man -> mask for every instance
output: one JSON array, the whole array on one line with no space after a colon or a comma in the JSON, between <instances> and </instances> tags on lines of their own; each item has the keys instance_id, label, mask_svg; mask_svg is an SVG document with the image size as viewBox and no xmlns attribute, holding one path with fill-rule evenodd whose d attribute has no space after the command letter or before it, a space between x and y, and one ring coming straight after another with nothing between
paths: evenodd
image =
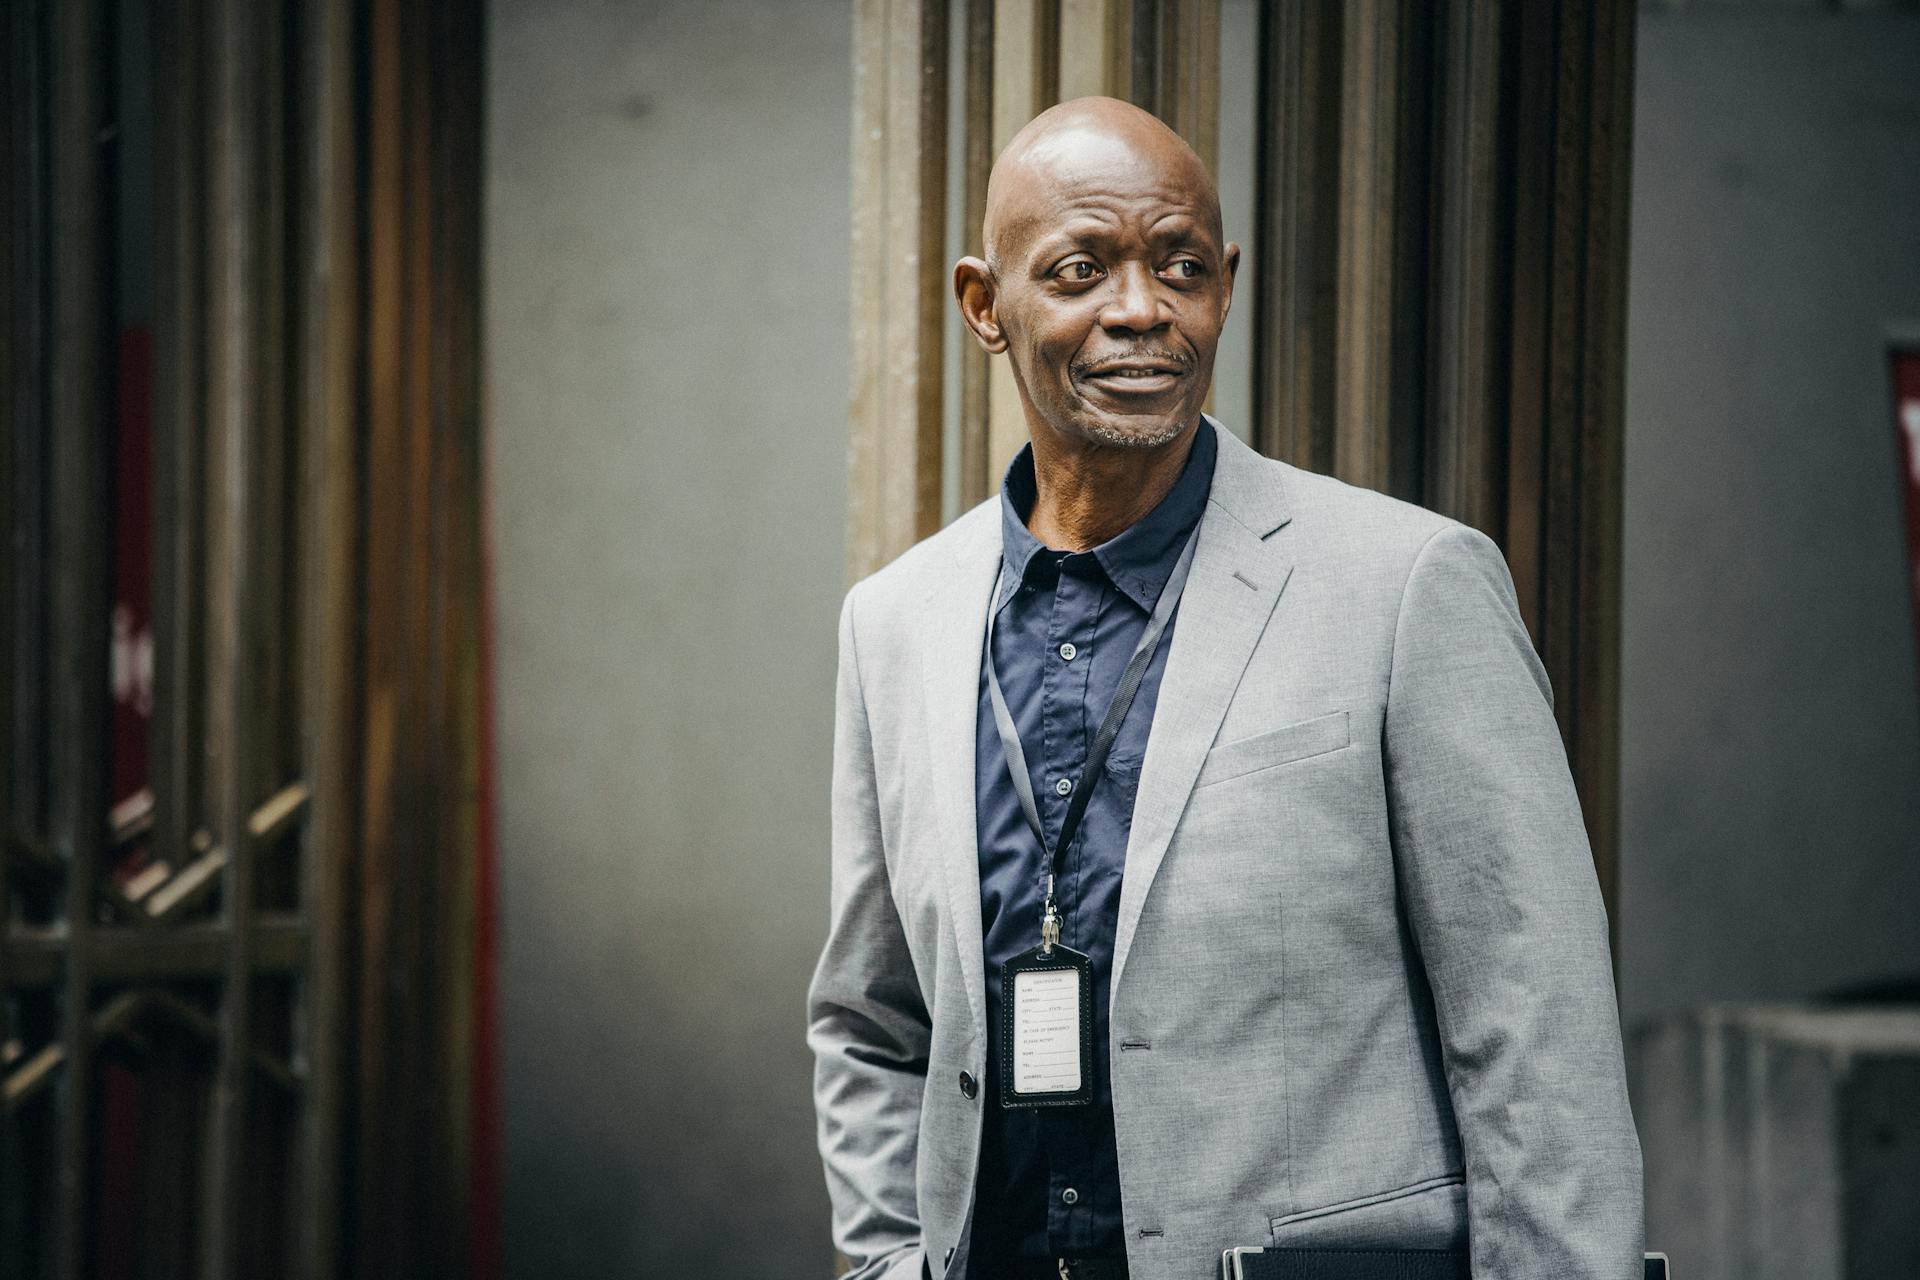
<instances>
[{"instance_id":1,"label":"man","mask_svg":"<svg viewBox=\"0 0 1920 1280\"><path fill-rule=\"evenodd\" d=\"M1008 356L1031 435L999 494L850 591L842 613L834 769L831 927L809 995L819 1132L839 1245L860 1277L1208 1277L1232 1245L1470 1247L1475 1277L1628 1279L1641 1267L1641 1168L1624 1083L1603 910L1549 698L1498 551L1483 535L1423 510L1261 458L1200 414L1238 263L1205 168L1174 133L1131 105L1091 98L1049 109L1013 139L990 177L984 260L962 259L954 273L960 312L982 347Z\"/></svg>"}]
</instances>

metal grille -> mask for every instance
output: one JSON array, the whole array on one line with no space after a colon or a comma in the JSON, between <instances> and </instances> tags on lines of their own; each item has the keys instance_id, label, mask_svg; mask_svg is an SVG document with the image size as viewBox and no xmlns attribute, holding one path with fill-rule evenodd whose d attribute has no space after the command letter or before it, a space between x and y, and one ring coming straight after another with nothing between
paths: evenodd
<instances>
[{"instance_id":1,"label":"metal grille","mask_svg":"<svg viewBox=\"0 0 1920 1280\"><path fill-rule=\"evenodd\" d=\"M23 0L0 9L0 94L7 102L0 187L0 462L0 1024L0 1277L380 1277L493 1274L485 960L474 949L481 886L478 258L480 11L473 0ZM144 289L144 329L128 327L128 300Z\"/></svg>"},{"instance_id":2,"label":"metal grille","mask_svg":"<svg viewBox=\"0 0 1920 1280\"><path fill-rule=\"evenodd\" d=\"M315 449L302 403L303 260L313 251L300 197L324 131L310 14L283 3L12 4L4 20L7 113L4 347L7 369L4 597L0 881L5 889L0 961L0 1276L311 1275L329 1160L312 1104L317 1030L312 826L313 665ZM140 365L114 313L131 280L151 281L151 366ZM131 633L115 591L135 555L152 589L151 639ZM117 701L133 697L151 710L134 737L122 731ZM127 794L114 793L131 755L146 757ZM150 158L128 144L138 125L152 140Z\"/></svg>"}]
</instances>

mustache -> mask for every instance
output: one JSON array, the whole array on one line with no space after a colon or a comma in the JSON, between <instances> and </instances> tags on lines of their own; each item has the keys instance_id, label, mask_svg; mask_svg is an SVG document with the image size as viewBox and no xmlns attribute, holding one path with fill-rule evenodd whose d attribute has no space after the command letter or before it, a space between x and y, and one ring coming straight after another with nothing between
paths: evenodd
<instances>
[{"instance_id":1,"label":"mustache","mask_svg":"<svg viewBox=\"0 0 1920 1280\"><path fill-rule=\"evenodd\" d=\"M1135 346L1103 352L1096 356L1075 360L1069 366L1070 373L1076 377L1090 376L1098 371L1112 366L1136 363L1151 363L1168 365L1184 373L1191 373L1196 365L1192 354L1174 349L1145 345Z\"/></svg>"}]
</instances>

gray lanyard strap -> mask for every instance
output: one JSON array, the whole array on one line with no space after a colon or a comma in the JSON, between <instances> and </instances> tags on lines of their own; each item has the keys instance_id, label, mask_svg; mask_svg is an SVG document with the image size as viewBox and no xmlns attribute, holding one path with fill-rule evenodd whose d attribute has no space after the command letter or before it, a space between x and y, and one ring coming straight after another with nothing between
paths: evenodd
<instances>
[{"instance_id":1,"label":"gray lanyard strap","mask_svg":"<svg viewBox=\"0 0 1920 1280\"><path fill-rule=\"evenodd\" d=\"M1080 823L1097 779L1184 590L1200 529L1197 522L1163 588L1123 673L1119 685L1095 735L1062 822L1059 838L1048 852L1024 751L995 671L992 643L1004 572L1004 561L993 588L986 632L986 662L989 697L1007 768L1027 822L1043 851L1049 853L1049 871L1042 927L1043 950L1050 952L1059 935L1059 919L1053 885L1064 870L1066 854Z\"/></svg>"}]
</instances>

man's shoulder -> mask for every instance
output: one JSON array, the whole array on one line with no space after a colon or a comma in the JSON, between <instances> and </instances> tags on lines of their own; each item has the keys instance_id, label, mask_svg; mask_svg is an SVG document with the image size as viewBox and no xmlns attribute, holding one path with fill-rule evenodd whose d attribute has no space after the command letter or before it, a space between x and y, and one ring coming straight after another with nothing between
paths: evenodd
<instances>
[{"instance_id":1,"label":"man's shoulder","mask_svg":"<svg viewBox=\"0 0 1920 1280\"><path fill-rule=\"evenodd\" d=\"M1284 545L1297 557L1355 559L1378 567L1382 561L1411 560L1435 534L1459 523L1417 505L1264 455L1215 422L1220 448L1211 499L1264 541L1285 525Z\"/></svg>"},{"instance_id":2,"label":"man's shoulder","mask_svg":"<svg viewBox=\"0 0 1920 1280\"><path fill-rule=\"evenodd\" d=\"M1289 520L1296 545L1320 554L1410 565L1435 536L1452 530L1472 534L1461 522L1413 503L1282 462L1273 461L1274 480L1287 494Z\"/></svg>"},{"instance_id":3,"label":"man's shoulder","mask_svg":"<svg viewBox=\"0 0 1920 1280\"><path fill-rule=\"evenodd\" d=\"M881 568L854 583L848 599L857 601L862 614L885 615L903 611L911 613L924 608L928 594L954 579L956 568L999 545L999 499L996 495L971 508L933 534L917 542Z\"/></svg>"},{"instance_id":4,"label":"man's shoulder","mask_svg":"<svg viewBox=\"0 0 1920 1280\"><path fill-rule=\"evenodd\" d=\"M1399 499L1283 464L1274 464L1283 469L1291 497L1290 546L1297 564L1317 566L1319 579L1337 594L1350 626L1366 616L1397 629L1405 621L1435 617L1434 602L1444 600L1478 616L1477 627L1499 615L1498 628L1520 627L1511 572L1501 549L1486 533L1456 519ZM1410 601L1421 603L1409 614Z\"/></svg>"},{"instance_id":5,"label":"man's shoulder","mask_svg":"<svg viewBox=\"0 0 1920 1280\"><path fill-rule=\"evenodd\" d=\"M1402 581L1429 544L1452 540L1435 536L1450 532L1476 542L1485 537L1453 518L1397 498L1252 452L1241 444L1226 514L1258 523L1268 511L1285 511L1288 541L1294 556L1346 563ZM960 571L997 556L1001 526L1000 499L996 493L852 586L848 599L864 619L919 617L941 590L963 576ZM1216 470L1215 504L1224 497ZM1252 491L1265 491L1257 502L1246 502ZM1273 526L1267 522L1255 535L1264 536Z\"/></svg>"}]
</instances>

